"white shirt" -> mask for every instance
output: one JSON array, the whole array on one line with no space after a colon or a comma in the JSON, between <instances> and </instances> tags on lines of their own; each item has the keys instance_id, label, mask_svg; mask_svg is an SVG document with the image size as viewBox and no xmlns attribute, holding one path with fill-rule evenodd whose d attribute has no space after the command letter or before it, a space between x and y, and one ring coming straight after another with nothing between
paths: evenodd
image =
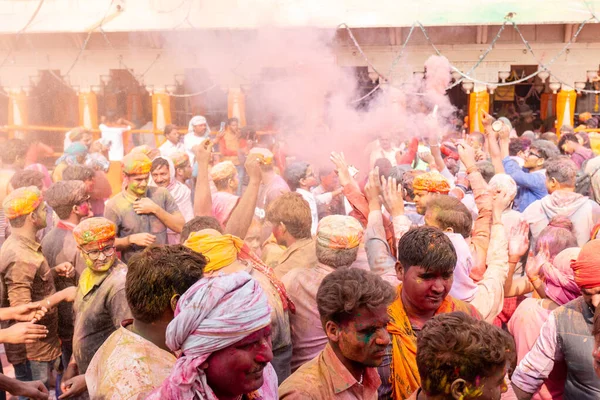
<instances>
[{"instance_id":1,"label":"white shirt","mask_svg":"<svg viewBox=\"0 0 600 400\"><path fill-rule=\"evenodd\" d=\"M195 158L193 150L193 147L199 145L208 137L207 135L199 136L195 135L192 131L184 136L184 147L187 152L189 156L191 165L195 164Z\"/></svg>"},{"instance_id":2,"label":"white shirt","mask_svg":"<svg viewBox=\"0 0 600 400\"><path fill-rule=\"evenodd\" d=\"M381 148L378 148L371 152L370 159L370 167L373 168L377 159L384 158L389 160L393 166L397 165L396 158L396 154L400 149L393 147L388 151L386 151Z\"/></svg>"},{"instance_id":3,"label":"white shirt","mask_svg":"<svg viewBox=\"0 0 600 400\"><path fill-rule=\"evenodd\" d=\"M180 152L185 152L185 148L184 144L180 140L177 144L173 144L171 141L167 140L159 147L159 150L161 154L161 156L165 157L169 157L174 154Z\"/></svg>"},{"instance_id":4,"label":"white shirt","mask_svg":"<svg viewBox=\"0 0 600 400\"><path fill-rule=\"evenodd\" d=\"M310 192L300 188L295 191L301 195L308 203L311 211L311 217L312 221L311 226L311 234L315 237L317 229L319 220L318 215L318 211L317 204L329 204L332 200L333 196L331 192L324 193L319 195L315 195Z\"/></svg>"},{"instance_id":5,"label":"white shirt","mask_svg":"<svg viewBox=\"0 0 600 400\"><path fill-rule=\"evenodd\" d=\"M112 143L111 147L109 151L109 161L121 161L124 156L124 151L123 132L130 130L131 128L130 126L124 127L110 127L104 124L100 124L99 128L101 132L101 137L104 139L110 140Z\"/></svg>"}]
</instances>

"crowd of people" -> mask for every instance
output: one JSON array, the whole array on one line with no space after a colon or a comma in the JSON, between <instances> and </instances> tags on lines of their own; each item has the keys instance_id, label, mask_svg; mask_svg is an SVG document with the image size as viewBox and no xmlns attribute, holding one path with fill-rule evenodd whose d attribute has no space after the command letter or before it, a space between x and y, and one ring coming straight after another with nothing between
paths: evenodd
<instances>
[{"instance_id":1,"label":"crowd of people","mask_svg":"<svg viewBox=\"0 0 600 400\"><path fill-rule=\"evenodd\" d=\"M384 133L370 144L364 157L371 169L362 175L342 153L332 152L329 160L313 165L298 154L286 158L273 137L243 133L234 117L215 136L202 116L193 117L184 136L174 125L165 126L162 146L138 145L125 154L126 144L121 136L129 121L107 118L99 140L81 127L66 134L64 153L51 169L26 159L31 145L17 138L2 143L0 178L0 295L0 339L16 379L0 374L0 389L20 398L99 399L392 399L397 400L600 399L600 237L600 156L596 156L584 131L565 126L557 133L514 130L509 119L483 115L484 131L462 136L452 131L407 139ZM123 181L119 192L114 194L106 174L111 163L120 162Z\"/></svg>"}]
</instances>

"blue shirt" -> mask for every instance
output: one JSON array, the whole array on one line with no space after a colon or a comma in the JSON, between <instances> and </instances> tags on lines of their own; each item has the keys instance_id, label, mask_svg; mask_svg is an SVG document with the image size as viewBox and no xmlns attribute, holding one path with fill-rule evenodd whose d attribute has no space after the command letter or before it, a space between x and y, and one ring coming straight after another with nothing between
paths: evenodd
<instances>
[{"instance_id":1,"label":"blue shirt","mask_svg":"<svg viewBox=\"0 0 600 400\"><path fill-rule=\"evenodd\" d=\"M503 159L503 166L507 175L511 176L515 181L518 187L518 191L515 200L515 205L519 212L523 212L531 203L544 197L548 194L546 186L546 180L545 169L540 170L530 173L520 167L517 162L509 157Z\"/></svg>"}]
</instances>

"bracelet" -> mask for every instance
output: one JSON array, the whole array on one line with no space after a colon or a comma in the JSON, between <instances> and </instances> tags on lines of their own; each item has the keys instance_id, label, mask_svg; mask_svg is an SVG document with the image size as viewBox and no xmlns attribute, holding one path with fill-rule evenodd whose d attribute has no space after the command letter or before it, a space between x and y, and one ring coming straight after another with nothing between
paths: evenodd
<instances>
[{"instance_id":1,"label":"bracelet","mask_svg":"<svg viewBox=\"0 0 600 400\"><path fill-rule=\"evenodd\" d=\"M529 278L530 283L532 283L532 284L540 279L539 278L538 276L535 276L533 279Z\"/></svg>"}]
</instances>

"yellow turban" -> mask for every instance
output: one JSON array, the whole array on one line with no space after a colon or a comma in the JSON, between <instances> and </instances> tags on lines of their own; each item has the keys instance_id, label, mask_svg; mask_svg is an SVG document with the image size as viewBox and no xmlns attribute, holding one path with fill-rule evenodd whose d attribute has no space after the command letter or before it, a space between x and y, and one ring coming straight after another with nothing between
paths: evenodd
<instances>
[{"instance_id":1,"label":"yellow turban","mask_svg":"<svg viewBox=\"0 0 600 400\"><path fill-rule=\"evenodd\" d=\"M102 217L94 217L92 218L88 218L82 221L74 228L73 233L75 239L78 245L82 246L91 243L101 243L106 242L116 237L116 225L111 221Z\"/></svg>"},{"instance_id":2,"label":"yellow turban","mask_svg":"<svg viewBox=\"0 0 600 400\"><path fill-rule=\"evenodd\" d=\"M128 175L146 174L150 172L152 164L152 162L148 156L141 152L131 152L123 158L122 162L123 166L123 172Z\"/></svg>"},{"instance_id":3,"label":"yellow turban","mask_svg":"<svg viewBox=\"0 0 600 400\"><path fill-rule=\"evenodd\" d=\"M448 182L439 172L435 171L431 171L424 174L419 175L414 178L413 185L413 190L421 190L434 193L448 194L450 190L450 186Z\"/></svg>"},{"instance_id":4,"label":"yellow turban","mask_svg":"<svg viewBox=\"0 0 600 400\"><path fill-rule=\"evenodd\" d=\"M195 232L191 234L184 244L184 246L205 256L209 260L203 271L208 273L219 270L231 264L237 260L239 251L243 248L244 242L240 238L230 235L221 235L204 230L203 231Z\"/></svg>"},{"instance_id":5,"label":"yellow turban","mask_svg":"<svg viewBox=\"0 0 600 400\"><path fill-rule=\"evenodd\" d=\"M229 178L231 178L235 175L237 171L235 165L230 161L224 161L214 165L211 169L210 174L212 181L217 181Z\"/></svg>"},{"instance_id":6,"label":"yellow turban","mask_svg":"<svg viewBox=\"0 0 600 400\"><path fill-rule=\"evenodd\" d=\"M30 186L17 189L10 193L3 201L3 207L6 217L10 220L29 214L36 210L43 200L42 194L38 188L34 186Z\"/></svg>"},{"instance_id":7,"label":"yellow turban","mask_svg":"<svg viewBox=\"0 0 600 400\"><path fill-rule=\"evenodd\" d=\"M323 247L334 249L352 249L358 247L363 237L363 228L359 221L352 217L340 215L332 215L323 218L318 225L316 237L317 244Z\"/></svg>"}]
</instances>

